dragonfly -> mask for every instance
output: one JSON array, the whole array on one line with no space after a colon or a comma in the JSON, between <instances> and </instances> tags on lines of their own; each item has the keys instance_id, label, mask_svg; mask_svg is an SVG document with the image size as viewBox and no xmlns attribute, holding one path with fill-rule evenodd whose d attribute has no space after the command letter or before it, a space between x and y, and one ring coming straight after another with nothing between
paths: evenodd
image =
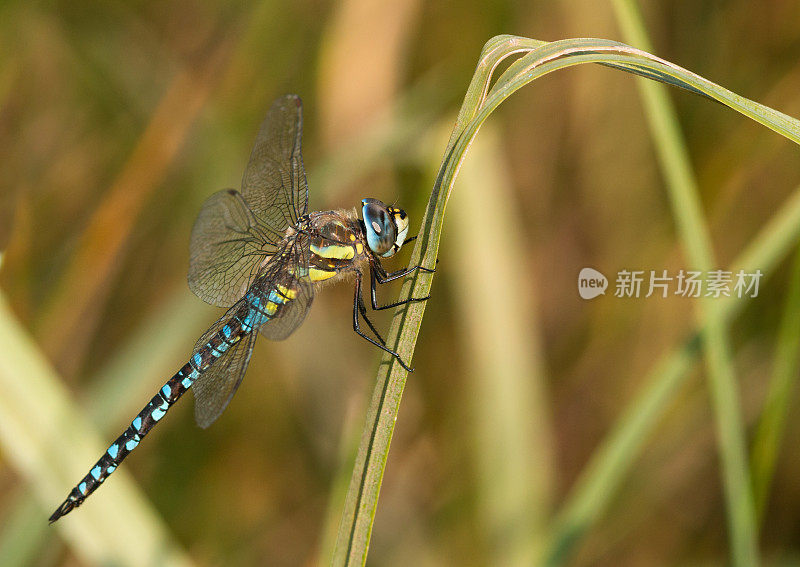
<instances>
[{"instance_id":1,"label":"dragonfly","mask_svg":"<svg viewBox=\"0 0 800 567\"><path fill-rule=\"evenodd\" d=\"M113 472L187 390L194 390L196 423L203 428L210 426L228 406L243 378L259 333L270 340L284 340L303 323L319 287L348 277L354 279L353 329L357 334L393 357L407 371L413 371L397 352L389 348L368 317L362 291L364 279L369 272L371 306L375 310L388 309L411 302L428 300L429 296L378 305L376 287L419 271L431 273L435 270L419 265L387 273L380 260L393 256L408 242L409 216L401 209L369 197L362 200L360 218L355 209L308 212L308 188L301 155L302 105L298 95L288 95L275 100L261 125L239 191L230 188L213 194L204 202L191 232L189 287L202 300L228 309L197 341L188 362L170 378L117 438L49 518L51 524L81 505ZM366 322L374 338L361 329L360 318Z\"/></svg>"}]
</instances>

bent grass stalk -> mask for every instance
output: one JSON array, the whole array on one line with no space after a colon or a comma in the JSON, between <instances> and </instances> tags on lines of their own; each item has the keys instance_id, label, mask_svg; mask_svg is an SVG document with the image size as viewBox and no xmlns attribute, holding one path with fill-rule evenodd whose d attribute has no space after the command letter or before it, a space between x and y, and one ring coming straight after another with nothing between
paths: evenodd
<instances>
[{"instance_id":1,"label":"bent grass stalk","mask_svg":"<svg viewBox=\"0 0 800 567\"><path fill-rule=\"evenodd\" d=\"M645 52L615 41L592 39L573 39L548 43L515 36L496 36L485 45L445 152L434 186L410 262L431 268L435 266L446 206L460 166L473 139L488 116L509 96L532 81L551 72L582 63L598 63L682 88L718 101L783 135L796 143L800 143L800 121L740 96L680 67ZM383 474L407 373L385 356L380 365L348 492L332 561L333 565L365 565ZM388 340L404 360L411 360L426 305L422 302L402 306L395 313ZM737 500L728 507L736 517L730 521L735 526L734 559L738 562L750 562L755 549L752 533L745 533L748 526L755 525L753 514ZM428 296L434 274L418 273L404 280L400 298ZM722 308L705 310L702 327L721 325L724 318ZM492 76L498 65L509 56L526 53L516 61L491 85ZM560 539L555 533L556 548L564 551L564 544L574 545L574 538ZM678 372L662 374L670 376L682 374L683 364L674 363ZM723 365L724 351L712 358ZM736 466L735 459L725 459L725 467ZM730 475L742 475L741 471L733 470ZM657 400L658 410L665 400Z\"/></svg>"}]
</instances>

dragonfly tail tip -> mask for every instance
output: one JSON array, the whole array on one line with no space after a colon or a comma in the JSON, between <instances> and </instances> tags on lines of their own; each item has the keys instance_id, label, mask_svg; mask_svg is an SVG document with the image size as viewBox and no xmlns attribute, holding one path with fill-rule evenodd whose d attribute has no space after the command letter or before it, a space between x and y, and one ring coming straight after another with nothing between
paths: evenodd
<instances>
[{"instance_id":1,"label":"dragonfly tail tip","mask_svg":"<svg viewBox=\"0 0 800 567\"><path fill-rule=\"evenodd\" d=\"M49 519L49 523L51 525L63 516L69 513L76 505L75 501L68 498L53 512Z\"/></svg>"}]
</instances>

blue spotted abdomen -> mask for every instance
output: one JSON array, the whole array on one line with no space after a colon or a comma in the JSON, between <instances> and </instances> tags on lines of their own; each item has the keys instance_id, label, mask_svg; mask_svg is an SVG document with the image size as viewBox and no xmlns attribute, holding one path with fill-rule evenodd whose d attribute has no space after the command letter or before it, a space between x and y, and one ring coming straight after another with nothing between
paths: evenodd
<instances>
[{"instance_id":1,"label":"blue spotted abdomen","mask_svg":"<svg viewBox=\"0 0 800 567\"><path fill-rule=\"evenodd\" d=\"M167 381L158 392L133 420L129 426L109 447L88 473L72 490L67 498L50 517L51 523L80 505L110 475L132 450L136 448L149 431L162 419L168 410L192 385L197 378L205 371L226 351L240 340L246 333L251 332L256 328L256 317L261 317L260 313L253 314L252 307L246 316L235 316L216 334L211 337L206 344L196 350L189 362Z\"/></svg>"},{"instance_id":2,"label":"blue spotted abdomen","mask_svg":"<svg viewBox=\"0 0 800 567\"><path fill-rule=\"evenodd\" d=\"M247 334L255 332L268 321L280 313L284 306L297 297L297 291L277 284L267 292L261 291L256 284L247 294L239 309L235 310L218 332L201 341L187 364L165 383L159 391L132 421L130 425L109 447L84 478L74 487L65 501L49 518L52 523L78 506L111 475L131 451L135 449L148 432L161 420L172 405L192 386L199 376L205 372L221 357Z\"/></svg>"},{"instance_id":3,"label":"blue spotted abdomen","mask_svg":"<svg viewBox=\"0 0 800 567\"><path fill-rule=\"evenodd\" d=\"M251 290L246 294L245 299L248 306L247 314L243 317L235 317L239 321L243 332L251 332L258 329L269 320L279 313L283 306L296 298L297 294L296 290L285 287L282 285L277 285L267 293Z\"/></svg>"}]
</instances>

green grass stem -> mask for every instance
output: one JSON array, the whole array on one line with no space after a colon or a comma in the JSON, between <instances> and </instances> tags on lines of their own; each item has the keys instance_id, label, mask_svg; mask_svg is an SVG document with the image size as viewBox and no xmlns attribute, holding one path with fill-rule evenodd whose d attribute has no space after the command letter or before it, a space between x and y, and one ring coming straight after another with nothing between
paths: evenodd
<instances>
[{"instance_id":1,"label":"green grass stem","mask_svg":"<svg viewBox=\"0 0 800 567\"><path fill-rule=\"evenodd\" d=\"M794 258L783 317L778 334L771 377L765 401L753 441L751 463L754 498L758 517L762 521L768 501L769 493L774 474L787 419L798 377L798 370L800 366L800 250Z\"/></svg>"},{"instance_id":2,"label":"green grass stem","mask_svg":"<svg viewBox=\"0 0 800 567\"><path fill-rule=\"evenodd\" d=\"M795 141L800 143L800 121L742 97L688 71L645 52L614 41L591 39L566 40L548 43L511 36L499 36L487 42L467 93L436 179L410 265L435 266L446 205L460 166L474 137L487 117L509 96L528 83L553 71L583 63L598 63L642 75L713 98ZM333 565L361 565L365 563L384 470L407 373L388 357L384 357L380 366L352 476L333 559ZM404 360L411 360L421 324L425 303L413 303L398 309L395 313L387 344L394 346ZM432 274L416 274L405 280L400 298L421 297L429 293L433 279ZM712 376L719 376L731 370L725 366L726 354L723 343L710 346ZM704 320L712 325L709 336L721 336L719 307L705 311ZM716 404L723 423L735 423L735 416L729 414L736 402L728 397ZM490 89L493 72L501 62L512 54L527 53L511 64ZM736 519L737 525L747 525L747 506L739 502L735 513L744 516ZM723 455L735 454L736 438L725 438ZM726 463L726 467L738 474L735 463ZM725 384L720 381L715 387L724 389Z\"/></svg>"}]
</instances>

